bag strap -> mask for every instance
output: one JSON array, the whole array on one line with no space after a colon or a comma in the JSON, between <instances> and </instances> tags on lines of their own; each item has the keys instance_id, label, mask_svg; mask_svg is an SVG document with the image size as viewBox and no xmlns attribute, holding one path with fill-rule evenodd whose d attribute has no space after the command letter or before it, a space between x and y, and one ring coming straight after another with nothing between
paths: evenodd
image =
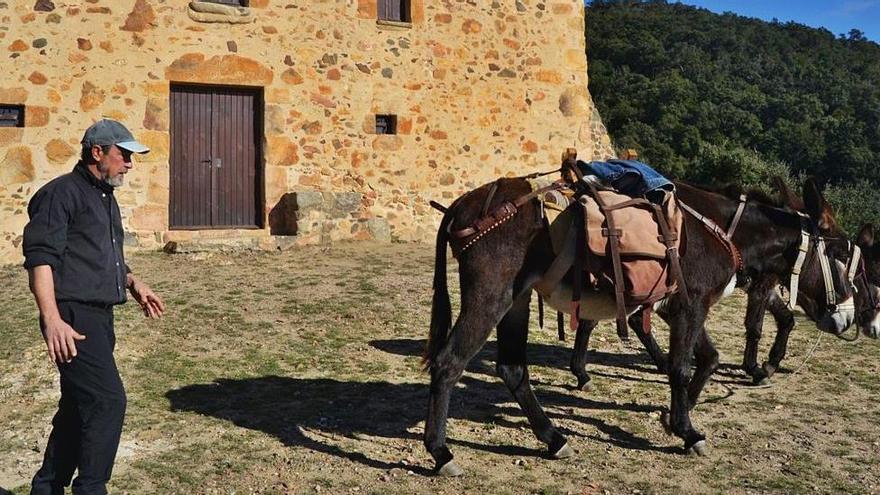
<instances>
[{"instance_id":1,"label":"bag strap","mask_svg":"<svg viewBox=\"0 0 880 495\"><path fill-rule=\"evenodd\" d=\"M625 287L622 267L620 255L620 237L622 233L620 229L616 228L616 221L612 213L613 209L609 209L592 183L588 183L594 199L605 217L607 228L602 230L602 234L609 239L608 243L611 254L613 272L614 276L615 298L617 314L616 323L618 336L623 340L629 339L624 296ZM583 226L585 231L588 227L585 222ZM585 245L580 248L586 251L587 247Z\"/></svg>"},{"instance_id":2,"label":"bag strap","mask_svg":"<svg viewBox=\"0 0 880 495\"><path fill-rule=\"evenodd\" d=\"M671 273L674 279L678 283L679 289L683 294L687 294L687 288L680 264L680 256L674 242L678 240L678 235L671 232L665 213L659 205L651 204L661 232L661 240L666 246L667 259L669 260Z\"/></svg>"}]
</instances>

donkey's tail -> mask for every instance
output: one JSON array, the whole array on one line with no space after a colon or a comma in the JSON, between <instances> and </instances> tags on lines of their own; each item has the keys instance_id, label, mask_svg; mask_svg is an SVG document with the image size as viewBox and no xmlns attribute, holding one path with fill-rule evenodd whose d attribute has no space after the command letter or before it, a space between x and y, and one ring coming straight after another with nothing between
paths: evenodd
<instances>
[{"instance_id":1,"label":"donkey's tail","mask_svg":"<svg viewBox=\"0 0 880 495\"><path fill-rule=\"evenodd\" d=\"M429 336L422 362L424 369L430 369L447 339L451 324L451 307L448 289L446 268L447 262L448 227L453 219L452 205L444 214L438 230L435 248L435 260L431 320Z\"/></svg>"}]
</instances>

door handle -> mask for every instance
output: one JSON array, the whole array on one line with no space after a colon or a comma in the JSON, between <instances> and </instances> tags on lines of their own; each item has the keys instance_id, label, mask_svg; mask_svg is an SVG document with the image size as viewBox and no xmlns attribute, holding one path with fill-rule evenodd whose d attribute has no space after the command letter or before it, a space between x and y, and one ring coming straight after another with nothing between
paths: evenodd
<instances>
[{"instance_id":1,"label":"door handle","mask_svg":"<svg viewBox=\"0 0 880 495\"><path fill-rule=\"evenodd\" d=\"M222 159L220 158L216 158L212 161L214 161L214 166L217 168L221 168L222 166Z\"/></svg>"}]
</instances>

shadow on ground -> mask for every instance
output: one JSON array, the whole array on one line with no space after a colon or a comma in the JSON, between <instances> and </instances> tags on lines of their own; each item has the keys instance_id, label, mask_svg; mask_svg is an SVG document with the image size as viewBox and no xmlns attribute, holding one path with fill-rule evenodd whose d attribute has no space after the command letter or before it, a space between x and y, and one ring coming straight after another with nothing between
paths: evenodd
<instances>
[{"instance_id":1,"label":"shadow on ground","mask_svg":"<svg viewBox=\"0 0 880 495\"><path fill-rule=\"evenodd\" d=\"M274 376L240 379L219 378L211 383L189 385L166 393L173 411L188 411L229 421L238 426L272 435L287 445L304 447L380 469L402 468L426 474L428 470L372 458L366 453L341 447L339 437L369 443L369 437L420 440L428 395L428 387L425 383L349 382L323 378L308 379ZM568 436L585 436L628 449L674 452L675 448L654 446L651 442L597 419L579 415L589 410L620 410L647 414L660 408L641 404L598 401L570 394L540 389L536 393L551 417L578 421L595 428L608 436L594 436L563 429ZM464 376L456 390L449 411L450 418L466 418L473 421L491 423L503 427L520 428L526 421L504 386L497 380L486 381ZM449 440L451 444L499 454L544 456L544 451L511 445L490 445L469 441ZM513 422L504 416L515 416L523 419Z\"/></svg>"},{"instance_id":2,"label":"shadow on ground","mask_svg":"<svg viewBox=\"0 0 880 495\"><path fill-rule=\"evenodd\" d=\"M592 376L598 376L620 380L662 384L668 384L666 376L657 369L647 352L641 350L637 353L616 353L594 350L589 350L587 357L587 372ZM563 369L568 369L572 350L564 344L552 345L529 343L527 350L529 365ZM393 354L407 356L422 356L426 345L426 339L395 339L393 340L373 340L369 344L375 348ZM497 355L497 345L495 341L488 341L466 369L470 372L495 376L493 364ZM751 379L742 371L741 366L729 363L721 363L712 381L734 386L747 387L752 386ZM620 369L652 375L657 379L595 370L594 365ZM785 368L780 368L776 374L784 375L790 372ZM569 384L576 384L576 379L572 377Z\"/></svg>"},{"instance_id":3,"label":"shadow on ground","mask_svg":"<svg viewBox=\"0 0 880 495\"><path fill-rule=\"evenodd\" d=\"M661 375L646 352L632 353L612 353L594 350L589 350L587 361L588 372L602 376L609 376L620 377L616 375L606 375L590 370L590 365L599 365L629 370L637 372ZM563 369L568 369L572 350L563 343L559 345L550 345L535 343L529 343L527 349L529 366L538 366ZM393 340L374 340L368 343L375 348L393 354L407 356L422 356L426 345L426 339L395 339ZM471 362L467 371L479 373L485 370L488 366L490 370L489 374L495 375L492 369L497 353L497 342L489 341ZM660 381L665 384L667 380Z\"/></svg>"}]
</instances>

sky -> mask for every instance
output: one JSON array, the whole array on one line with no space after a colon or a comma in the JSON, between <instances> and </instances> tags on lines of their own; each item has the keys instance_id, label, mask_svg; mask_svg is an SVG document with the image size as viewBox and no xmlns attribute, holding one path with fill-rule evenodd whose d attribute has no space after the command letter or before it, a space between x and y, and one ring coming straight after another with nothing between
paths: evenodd
<instances>
[{"instance_id":1,"label":"sky","mask_svg":"<svg viewBox=\"0 0 880 495\"><path fill-rule=\"evenodd\" d=\"M679 0L684 4L698 6L717 13L730 12L747 17L754 17L769 21L775 18L783 23L791 21L813 27L823 27L835 35L846 34L853 28L862 31L869 40L880 43L880 0Z\"/></svg>"}]
</instances>

